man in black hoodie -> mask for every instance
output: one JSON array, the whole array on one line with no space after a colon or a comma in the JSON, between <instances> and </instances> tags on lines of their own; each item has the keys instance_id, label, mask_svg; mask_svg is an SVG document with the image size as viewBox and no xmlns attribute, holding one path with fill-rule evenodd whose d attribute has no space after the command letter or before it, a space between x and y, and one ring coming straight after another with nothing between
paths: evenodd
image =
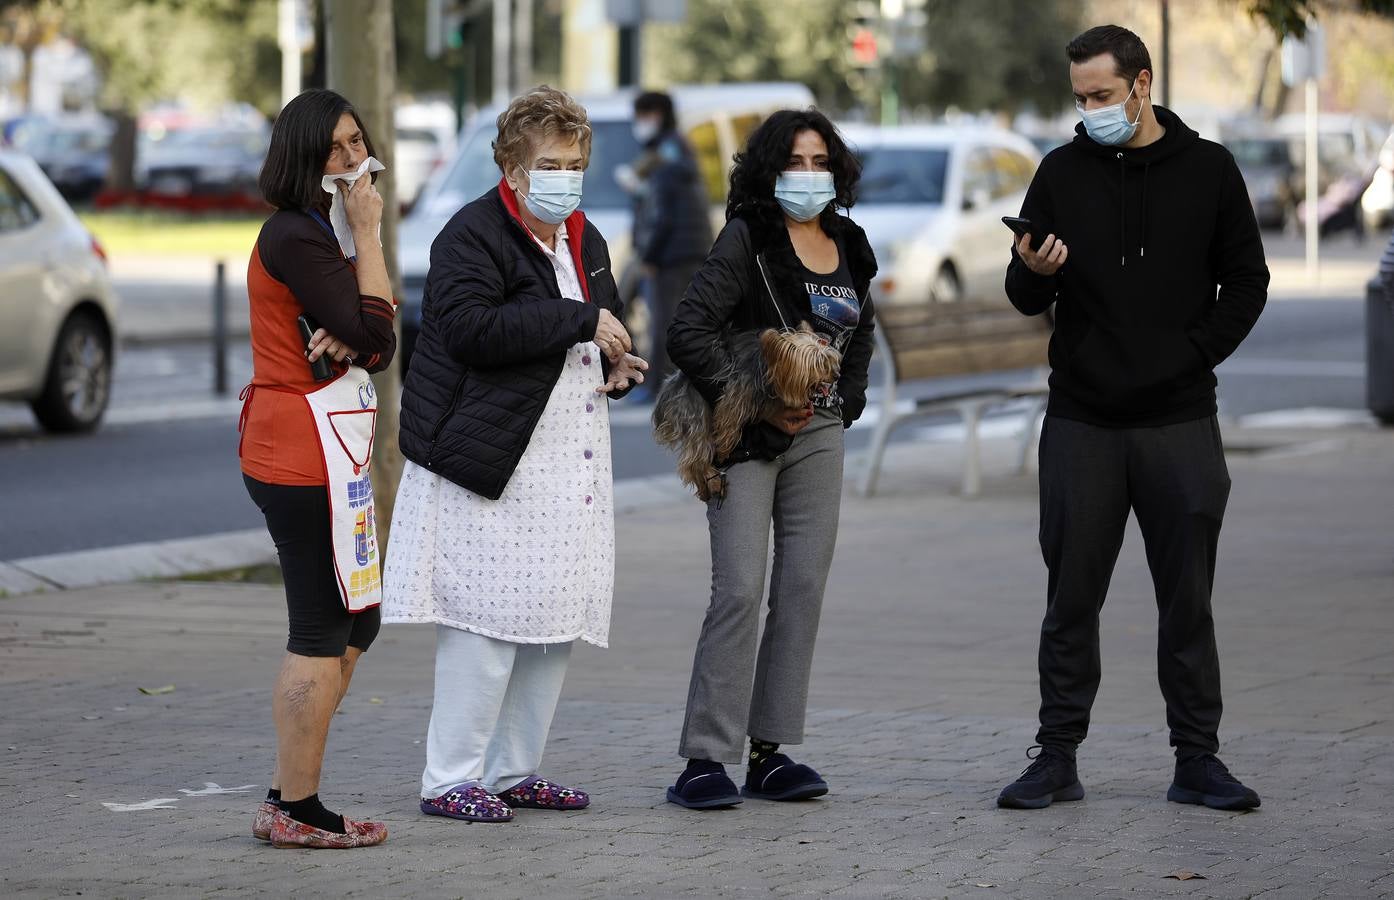
<instances>
[{"instance_id":1,"label":"man in black hoodie","mask_svg":"<svg viewBox=\"0 0 1394 900\"><path fill-rule=\"evenodd\" d=\"M1098 621L1130 511L1137 514L1159 608L1158 672L1177 763L1168 799L1231 810L1258 807L1259 796L1232 777L1216 756L1222 704L1211 600L1218 537L1230 486L1217 422L1214 369L1248 334L1265 304L1269 276L1258 229L1238 167L1226 149L1200 138L1172 112L1151 105L1152 70L1148 51L1136 34L1116 26L1101 26L1079 36L1067 47L1072 87L1083 120L1072 142L1045 157L1028 191L1021 214L1035 230L1015 244L1006 278L1006 294L1022 314L1042 314L1054 305L1049 406L1040 444L1040 541L1048 572L1048 606L1040 636L1040 755L997 799L1003 807L1036 808L1085 796L1074 766L1076 746L1084 739L1100 677Z\"/></svg>"}]
</instances>

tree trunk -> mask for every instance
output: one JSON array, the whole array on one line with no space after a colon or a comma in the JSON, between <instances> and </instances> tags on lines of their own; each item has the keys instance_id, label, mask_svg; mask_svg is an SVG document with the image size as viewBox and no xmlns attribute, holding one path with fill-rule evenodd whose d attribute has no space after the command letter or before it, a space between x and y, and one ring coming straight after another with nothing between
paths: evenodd
<instances>
[{"instance_id":1,"label":"tree trunk","mask_svg":"<svg viewBox=\"0 0 1394 900\"><path fill-rule=\"evenodd\" d=\"M108 111L107 115L113 120L115 127L109 148L109 159L106 189L119 197L126 198L134 189L134 171L136 159L137 137L137 119L127 108Z\"/></svg>"},{"instance_id":2,"label":"tree trunk","mask_svg":"<svg viewBox=\"0 0 1394 900\"><path fill-rule=\"evenodd\" d=\"M33 57L38 45L25 41L20 44L19 48L22 56L21 77L21 99L23 111L27 114L32 113L33 93Z\"/></svg>"},{"instance_id":3,"label":"tree trunk","mask_svg":"<svg viewBox=\"0 0 1394 900\"><path fill-rule=\"evenodd\" d=\"M398 207L394 168L395 150L393 115L396 75L394 30L391 0L328 0L324 6L328 86L344 95L354 105L374 143L378 159L388 168L376 182L384 201L382 225L383 248L395 296L402 296L397 250ZM391 518L403 463L398 442L401 379L399 366L395 358L391 367L373 377L379 405L372 469L379 547L385 555L389 537Z\"/></svg>"}]
</instances>

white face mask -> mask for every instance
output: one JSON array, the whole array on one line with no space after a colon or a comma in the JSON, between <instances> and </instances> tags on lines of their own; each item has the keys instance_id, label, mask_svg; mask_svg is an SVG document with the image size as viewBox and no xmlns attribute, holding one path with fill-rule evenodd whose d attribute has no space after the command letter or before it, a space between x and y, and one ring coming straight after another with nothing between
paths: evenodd
<instances>
[{"instance_id":1,"label":"white face mask","mask_svg":"<svg viewBox=\"0 0 1394 900\"><path fill-rule=\"evenodd\" d=\"M528 174L529 190L522 200L531 213L543 222L554 225L561 224L578 208L582 197L584 173L579 171L549 170L530 170Z\"/></svg>"},{"instance_id":2,"label":"white face mask","mask_svg":"<svg viewBox=\"0 0 1394 900\"><path fill-rule=\"evenodd\" d=\"M634 122L632 130L636 141L642 145L647 144L661 133L661 124L658 120L650 119L639 119Z\"/></svg>"},{"instance_id":3,"label":"white face mask","mask_svg":"<svg viewBox=\"0 0 1394 900\"><path fill-rule=\"evenodd\" d=\"M785 171L777 176L774 191L775 199L789 216L799 222L809 221L819 216L836 196L836 190L832 173L823 171L810 172L802 171Z\"/></svg>"},{"instance_id":4,"label":"white face mask","mask_svg":"<svg viewBox=\"0 0 1394 900\"><path fill-rule=\"evenodd\" d=\"M1093 110L1087 110L1076 101L1076 106L1081 116L1088 136L1099 144L1114 146L1126 144L1137 132L1142 116L1140 107L1136 121L1129 121L1126 111L1126 104L1131 99L1136 88L1136 79L1132 88L1123 102Z\"/></svg>"}]
</instances>

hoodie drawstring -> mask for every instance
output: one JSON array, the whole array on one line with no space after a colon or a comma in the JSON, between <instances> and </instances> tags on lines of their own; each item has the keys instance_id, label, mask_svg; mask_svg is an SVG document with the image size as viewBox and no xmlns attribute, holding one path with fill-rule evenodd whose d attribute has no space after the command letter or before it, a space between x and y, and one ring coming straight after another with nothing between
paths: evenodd
<instances>
[{"instance_id":1,"label":"hoodie drawstring","mask_svg":"<svg viewBox=\"0 0 1394 900\"><path fill-rule=\"evenodd\" d=\"M1145 257L1145 247L1148 226L1147 211L1148 190L1147 185L1150 168L1150 162L1144 164L1144 169L1142 185L1141 223L1142 231L1140 242L1140 246L1139 257Z\"/></svg>"},{"instance_id":2,"label":"hoodie drawstring","mask_svg":"<svg viewBox=\"0 0 1394 900\"><path fill-rule=\"evenodd\" d=\"M1126 267L1126 166L1123 154L1119 151L1116 155L1120 166L1120 266Z\"/></svg>"},{"instance_id":3,"label":"hoodie drawstring","mask_svg":"<svg viewBox=\"0 0 1394 900\"><path fill-rule=\"evenodd\" d=\"M1126 252L1127 248L1126 229L1126 164L1123 153L1119 152L1116 155L1120 165L1120 266L1126 267ZM1140 240L1139 257L1145 257L1145 246L1147 235L1147 224L1148 175L1150 171L1150 162L1144 164L1142 184L1141 217L1142 234Z\"/></svg>"}]
</instances>

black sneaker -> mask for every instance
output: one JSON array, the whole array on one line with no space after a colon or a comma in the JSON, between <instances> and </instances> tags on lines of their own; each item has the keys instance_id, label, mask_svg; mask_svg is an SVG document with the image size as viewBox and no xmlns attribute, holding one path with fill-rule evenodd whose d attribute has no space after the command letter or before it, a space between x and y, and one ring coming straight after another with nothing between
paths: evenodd
<instances>
[{"instance_id":1,"label":"black sneaker","mask_svg":"<svg viewBox=\"0 0 1394 900\"><path fill-rule=\"evenodd\" d=\"M1211 753L1200 756L1177 761L1174 780L1167 793L1167 799L1174 802L1203 805L1214 809L1232 811L1258 808L1262 803L1257 793L1234 778L1223 763Z\"/></svg>"},{"instance_id":2,"label":"black sneaker","mask_svg":"<svg viewBox=\"0 0 1394 900\"><path fill-rule=\"evenodd\" d=\"M743 802L734 782L728 777L722 764L706 760L690 760L688 766L677 780L676 784L667 789L667 800L685 808L702 810L731 807Z\"/></svg>"},{"instance_id":3,"label":"black sneaker","mask_svg":"<svg viewBox=\"0 0 1394 900\"><path fill-rule=\"evenodd\" d=\"M786 754L776 753L765 758L759 765L748 768L747 780L741 791L745 797L777 801L791 801L812 799L828 793L828 785L815 770L806 765L795 763Z\"/></svg>"},{"instance_id":4,"label":"black sneaker","mask_svg":"<svg viewBox=\"0 0 1394 900\"><path fill-rule=\"evenodd\" d=\"M1048 807L1054 801L1074 801L1083 799L1085 792L1077 777L1075 760L1058 748L1037 746L1028 749L1027 756L1033 760L1017 780L1004 788L999 795L997 803L1000 807L1019 809L1038 809ZM1039 753L1033 758L1029 752L1033 749L1040 749Z\"/></svg>"}]
</instances>

